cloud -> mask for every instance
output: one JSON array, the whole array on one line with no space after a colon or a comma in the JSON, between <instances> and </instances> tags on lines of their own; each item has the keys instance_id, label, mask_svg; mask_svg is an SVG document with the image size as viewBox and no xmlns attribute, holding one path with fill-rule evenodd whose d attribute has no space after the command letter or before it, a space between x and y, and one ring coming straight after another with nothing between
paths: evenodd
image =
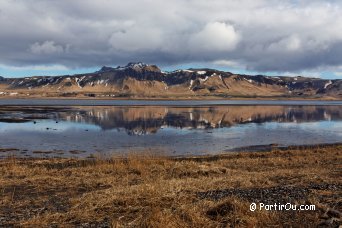
<instances>
[{"instance_id":1,"label":"cloud","mask_svg":"<svg viewBox=\"0 0 342 228\"><path fill-rule=\"evenodd\" d=\"M219 66L227 67L232 68L240 68L244 67L240 65L239 62L235 61L227 60L215 60L217 61L213 61L212 64Z\"/></svg>"},{"instance_id":2,"label":"cloud","mask_svg":"<svg viewBox=\"0 0 342 228\"><path fill-rule=\"evenodd\" d=\"M137 25L127 29L115 32L110 36L109 42L114 50L115 51L139 52L146 51L153 51L161 47L163 43L161 31L160 30L148 27L147 29Z\"/></svg>"},{"instance_id":3,"label":"cloud","mask_svg":"<svg viewBox=\"0 0 342 228\"><path fill-rule=\"evenodd\" d=\"M63 47L63 46L55 44L55 42L53 41L46 41L42 43L41 44L37 42L31 45L30 47L30 51L34 54L59 54L64 52L65 51Z\"/></svg>"},{"instance_id":4,"label":"cloud","mask_svg":"<svg viewBox=\"0 0 342 228\"><path fill-rule=\"evenodd\" d=\"M18 71L64 71L69 70L68 68L62 65L43 65L25 66L20 66L22 67L15 66L11 66L1 65L0 63L0 68L7 69L5 70Z\"/></svg>"},{"instance_id":5,"label":"cloud","mask_svg":"<svg viewBox=\"0 0 342 228\"><path fill-rule=\"evenodd\" d=\"M268 50L272 52L272 51L277 52L282 52L280 53L287 51L291 52L300 51L301 49L301 41L299 37L295 35L290 35L292 36L286 37L276 42L270 44L270 45L268 48Z\"/></svg>"},{"instance_id":6,"label":"cloud","mask_svg":"<svg viewBox=\"0 0 342 228\"><path fill-rule=\"evenodd\" d=\"M335 69L341 65L342 53L342 2L330 0L304 0L300 1L252 0L229 1L223 0L177 0L171 1L153 0L125 1L111 0L72 0L47 1L43 0L1 0L0 5L0 64L8 66L62 65L69 69L107 65L121 65L131 61L142 61L163 66L196 63L230 62L234 65L251 71L268 72L311 72L327 70L341 72Z\"/></svg>"},{"instance_id":7,"label":"cloud","mask_svg":"<svg viewBox=\"0 0 342 228\"><path fill-rule=\"evenodd\" d=\"M196 52L198 51L215 52L224 52L233 50L236 46L239 40L239 36L232 25L227 24L220 22L207 23L204 28L199 32L192 35L189 41L189 47Z\"/></svg>"}]
</instances>

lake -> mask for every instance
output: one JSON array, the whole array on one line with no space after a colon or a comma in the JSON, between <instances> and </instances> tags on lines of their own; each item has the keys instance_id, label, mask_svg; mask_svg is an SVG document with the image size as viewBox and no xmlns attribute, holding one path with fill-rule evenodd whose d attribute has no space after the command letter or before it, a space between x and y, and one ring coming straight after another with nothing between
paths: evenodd
<instances>
[{"instance_id":1,"label":"lake","mask_svg":"<svg viewBox=\"0 0 342 228\"><path fill-rule=\"evenodd\" d=\"M260 148L283 147L293 145L308 145L338 143L342 143L342 102L338 101L205 101L144 101L132 100L128 101L112 100L0 100L0 157L6 157L10 155L25 157L81 157L118 155L132 153L155 153L174 156L215 154L236 151L260 150Z\"/></svg>"}]
</instances>

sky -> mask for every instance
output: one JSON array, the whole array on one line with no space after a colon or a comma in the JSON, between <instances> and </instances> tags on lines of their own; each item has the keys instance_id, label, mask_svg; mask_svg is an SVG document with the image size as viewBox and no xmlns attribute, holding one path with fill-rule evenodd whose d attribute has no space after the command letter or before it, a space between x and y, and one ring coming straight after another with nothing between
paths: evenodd
<instances>
[{"instance_id":1,"label":"sky","mask_svg":"<svg viewBox=\"0 0 342 228\"><path fill-rule=\"evenodd\" d=\"M212 0L124 0L0 0L0 75L7 77L20 77L38 75L60 75L93 72L104 66L123 66L130 62L143 62L157 65L164 71L189 68L213 68L237 73L297 76L298 75L336 79L342 79L342 1L334 0Z\"/></svg>"}]
</instances>

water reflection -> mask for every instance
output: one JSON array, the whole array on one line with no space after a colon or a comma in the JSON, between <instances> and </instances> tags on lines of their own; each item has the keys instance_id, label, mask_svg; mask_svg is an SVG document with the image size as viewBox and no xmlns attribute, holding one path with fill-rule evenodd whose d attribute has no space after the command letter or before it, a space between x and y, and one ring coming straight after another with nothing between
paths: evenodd
<instances>
[{"instance_id":1,"label":"water reflection","mask_svg":"<svg viewBox=\"0 0 342 228\"><path fill-rule=\"evenodd\" d=\"M342 119L342 108L334 106L304 106L300 107L272 106L242 106L222 107L219 106L215 107L196 107L192 108L162 107L98 107L84 108L78 112L74 112L64 113L60 118L75 122L80 122L98 125L104 130L109 130L113 129L124 130L130 135L136 135L155 134L160 128L169 127L183 129L209 129L230 127L238 124L255 123L276 122L280 123L285 122L295 122L299 123L306 122L315 122L324 120L333 121Z\"/></svg>"},{"instance_id":2,"label":"water reflection","mask_svg":"<svg viewBox=\"0 0 342 228\"><path fill-rule=\"evenodd\" d=\"M103 131L115 129L119 131L124 131L129 135L138 135L155 134L160 129L167 127L179 129L203 129L228 128L238 124L274 122L281 123L299 123L323 121L340 121L342 118L342 110L340 106L221 106L199 107L126 107L98 107L75 107L69 108L47 107L4 107L0 108L0 122L19 122L32 121L35 119L52 119L58 121L64 121L80 123L85 123L99 126Z\"/></svg>"},{"instance_id":3,"label":"water reflection","mask_svg":"<svg viewBox=\"0 0 342 228\"><path fill-rule=\"evenodd\" d=\"M85 157L94 153L107 154L153 151L161 152L170 155L180 155L217 153L221 152L245 150L254 146L277 145L281 146L338 143L342 142L342 111L341 106L224 106L190 107L141 106L129 107L92 106L72 107L10 107L0 106L0 148L15 148L18 156L81 156ZM5 153L0 151L0 159L13 152ZM132 137L138 135L142 137Z\"/></svg>"}]
</instances>

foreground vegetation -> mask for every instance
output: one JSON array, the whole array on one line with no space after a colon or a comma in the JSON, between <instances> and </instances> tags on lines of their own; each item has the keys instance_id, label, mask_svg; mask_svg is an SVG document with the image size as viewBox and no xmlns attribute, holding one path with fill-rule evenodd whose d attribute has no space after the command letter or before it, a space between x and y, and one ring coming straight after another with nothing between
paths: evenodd
<instances>
[{"instance_id":1,"label":"foreground vegetation","mask_svg":"<svg viewBox=\"0 0 342 228\"><path fill-rule=\"evenodd\" d=\"M254 227L302 227L337 227L341 225L342 197L342 146L331 146L329 147L280 150L258 153L243 153L215 156L187 158L174 158L132 155L127 158L97 159L80 160L74 159L28 159L10 158L0 161L0 226L55 227L75 226L82 227ZM250 211L249 207L252 202L273 203L316 204L316 211L268 211L262 210Z\"/></svg>"}]
</instances>

